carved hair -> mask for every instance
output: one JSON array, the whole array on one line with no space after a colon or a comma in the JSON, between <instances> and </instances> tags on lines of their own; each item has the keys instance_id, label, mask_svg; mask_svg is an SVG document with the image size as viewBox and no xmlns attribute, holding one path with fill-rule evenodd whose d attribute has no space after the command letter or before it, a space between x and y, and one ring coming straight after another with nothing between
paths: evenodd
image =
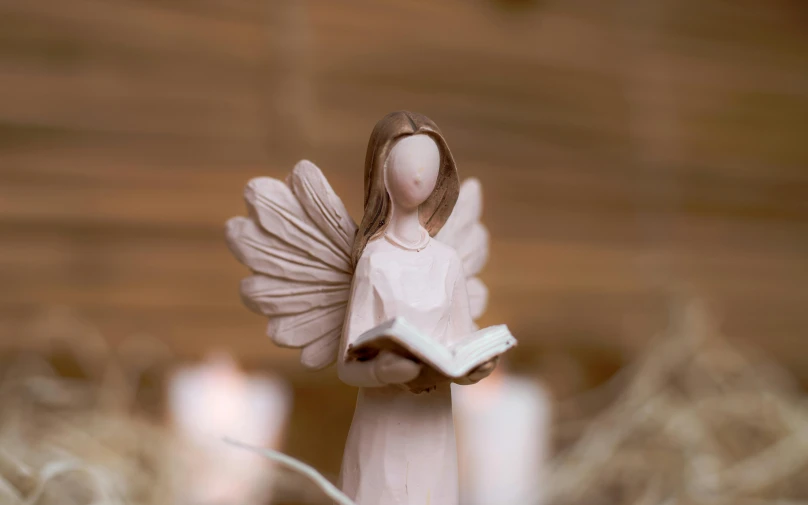
<instances>
[{"instance_id":1,"label":"carved hair","mask_svg":"<svg viewBox=\"0 0 808 505\"><path fill-rule=\"evenodd\" d=\"M364 177L364 214L353 244L352 261L356 265L367 243L382 234L388 225L392 208L391 199L386 188L384 172L387 159L395 143L402 138L419 134L429 135L436 143L440 152L441 164L435 187L431 195L419 207L419 217L422 225L432 237L441 229L451 214L459 194L459 182L455 162L450 150L437 125L429 118L420 114L406 111L397 111L387 115L376 124L370 136L366 155Z\"/></svg>"}]
</instances>

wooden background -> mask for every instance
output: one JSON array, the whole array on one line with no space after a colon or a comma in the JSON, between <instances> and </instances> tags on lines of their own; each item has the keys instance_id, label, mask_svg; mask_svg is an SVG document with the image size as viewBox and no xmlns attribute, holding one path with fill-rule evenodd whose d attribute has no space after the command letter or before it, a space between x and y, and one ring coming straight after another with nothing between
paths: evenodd
<instances>
[{"instance_id":1,"label":"wooden background","mask_svg":"<svg viewBox=\"0 0 808 505\"><path fill-rule=\"evenodd\" d=\"M163 340L180 360L196 359L212 348L231 349L250 366L282 370L295 382L296 404L288 450L331 475L336 473L355 392L333 381L333 371L306 375L297 364L296 352L276 349L263 335L264 321L241 307L236 288L245 270L227 253L222 236L225 219L244 212L240 191L249 178L260 175L283 177L303 156L320 165L355 217L360 217L363 157L370 129L387 111L405 108L428 114L443 128L463 176L476 176L483 182L493 252L484 276L493 297L483 324L507 322L522 342L516 357L528 364L540 356L574 356L590 370L609 371L630 359L665 324L672 301L685 294L708 298L729 336L758 345L808 380L808 355L804 350L808 314L808 7L798 0L566 0L562 1L392 0L4 0L0 12L0 346L34 346L41 312L58 305L74 311L113 343L141 334Z\"/></svg>"},{"instance_id":2,"label":"wooden background","mask_svg":"<svg viewBox=\"0 0 808 505\"><path fill-rule=\"evenodd\" d=\"M463 175L482 179L493 252L484 276L493 296L484 323L507 322L523 341L522 354L554 349L625 361L665 324L671 300L683 292L711 300L729 336L755 343L808 378L808 353L802 352L808 319L808 10L803 2L780 0L469 1L289 0L5 0L0 11L0 343L24 343L31 323L44 308L59 305L73 308L113 341L142 332L166 341L181 358L192 358L222 346L255 363L272 364L297 372L295 352L275 349L263 335L263 321L240 306L236 285L245 272L228 254L222 238L225 219L243 212L240 189L254 175L284 176L303 156L320 165L355 217L360 217L363 155L369 132L381 115L401 107L428 114L443 128Z\"/></svg>"}]
</instances>

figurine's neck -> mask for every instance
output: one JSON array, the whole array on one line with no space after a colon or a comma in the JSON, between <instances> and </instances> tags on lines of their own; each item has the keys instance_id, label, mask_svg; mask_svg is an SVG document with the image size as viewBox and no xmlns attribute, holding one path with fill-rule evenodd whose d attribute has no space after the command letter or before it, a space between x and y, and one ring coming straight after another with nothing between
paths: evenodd
<instances>
[{"instance_id":1,"label":"figurine's neck","mask_svg":"<svg viewBox=\"0 0 808 505\"><path fill-rule=\"evenodd\" d=\"M391 235L396 239L401 242L409 244L416 244L422 240L423 236L417 207L411 210L403 209L399 207L394 207L386 233Z\"/></svg>"}]
</instances>

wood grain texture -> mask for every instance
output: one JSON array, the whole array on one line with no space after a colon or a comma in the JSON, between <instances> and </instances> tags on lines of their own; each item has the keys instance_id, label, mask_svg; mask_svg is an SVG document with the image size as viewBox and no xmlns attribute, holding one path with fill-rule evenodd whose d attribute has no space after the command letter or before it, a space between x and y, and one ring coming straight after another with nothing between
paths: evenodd
<instances>
[{"instance_id":1,"label":"wood grain texture","mask_svg":"<svg viewBox=\"0 0 808 505\"><path fill-rule=\"evenodd\" d=\"M756 343L808 377L808 355L798 352L808 321L808 144L808 40L805 7L794 1L608 1L539 2L509 10L492 1L311 1L204 0L29 2L14 0L0 4L0 343L15 343L41 308L56 305L74 306L113 339L143 331L165 339L182 356L199 356L210 346L227 347L254 361L294 362L295 352L276 349L264 335L264 321L240 306L237 281L246 273L229 255L224 244L224 221L245 211L240 192L248 179L258 176L284 177L301 157L317 162L355 220L360 218L365 147L372 125L387 112L402 108L423 112L440 124L463 176L481 180L493 255L481 276L490 289L490 305L481 325L508 322L526 349L589 348L631 354L666 323L668 302L681 290L711 298L732 337Z\"/></svg>"}]
</instances>

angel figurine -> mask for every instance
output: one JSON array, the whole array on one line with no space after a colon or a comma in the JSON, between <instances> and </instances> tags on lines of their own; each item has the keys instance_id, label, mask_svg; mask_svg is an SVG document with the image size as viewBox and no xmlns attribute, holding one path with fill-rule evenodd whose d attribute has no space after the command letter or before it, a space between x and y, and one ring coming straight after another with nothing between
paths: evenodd
<instances>
[{"instance_id":1,"label":"angel figurine","mask_svg":"<svg viewBox=\"0 0 808 505\"><path fill-rule=\"evenodd\" d=\"M400 110L387 115L376 124L368 143L364 175L364 215L358 228L318 168L307 160L298 163L286 182L269 178L253 178L244 191L250 217L235 217L227 223L227 241L235 257L254 272L241 283L242 300L251 309L270 318L267 333L278 346L301 348L301 364L316 370L337 361L339 379L359 388L357 404L344 454L340 478L341 490L359 505L456 505L458 501L458 471L450 383L472 384L491 374L501 353L516 344L505 327L477 330L473 321L484 312L488 289L477 277L488 255L488 235L481 222L481 187L475 179L460 185L455 162L443 135L433 121L420 114Z\"/></svg>"}]
</instances>

